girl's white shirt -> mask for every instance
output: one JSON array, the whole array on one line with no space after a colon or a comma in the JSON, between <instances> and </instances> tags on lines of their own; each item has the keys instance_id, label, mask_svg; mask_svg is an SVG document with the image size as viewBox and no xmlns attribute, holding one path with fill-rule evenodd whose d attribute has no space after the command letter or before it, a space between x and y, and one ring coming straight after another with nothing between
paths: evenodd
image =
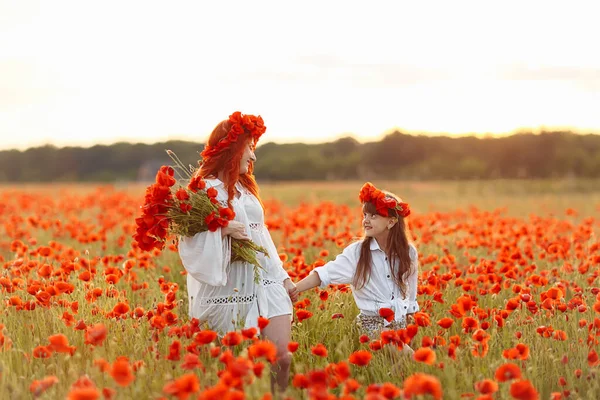
<instances>
[{"instance_id":1,"label":"girl's white shirt","mask_svg":"<svg viewBox=\"0 0 600 400\"><path fill-rule=\"evenodd\" d=\"M395 312L395 321L404 321L408 313L415 313L420 309L416 300L418 279L418 256L416 248L410 243L409 250L411 262L411 267L407 282L407 292L405 297L402 296L400 289L394 282L391 268L386 255L379 246L376 240L372 239L370 243L370 249L372 257L372 268L369 281L360 289L356 289L351 285L354 298L357 306L362 314L371 316L378 315L381 308L390 308ZM363 240L352 243L346 247L335 259L322 266L314 269L321 281L321 288L325 288L330 284L352 284L357 267Z\"/></svg>"},{"instance_id":2,"label":"girl's white shirt","mask_svg":"<svg viewBox=\"0 0 600 400\"><path fill-rule=\"evenodd\" d=\"M222 237L220 228L213 232L201 232L192 237L181 237L178 248L182 263L187 272L187 285L189 304L189 315L203 321L208 321L212 329L221 333L241 328L258 327L257 320L259 316L269 316L269 302L281 303L286 298L278 299L282 297L281 282L290 277L284 269L276 248L264 222L264 214L258 199L238 183L236 187L241 196L232 198L232 205L236 220L244 224L248 234L255 243L268 249L269 258L259 255L259 261L264 270L260 270L261 278L257 285L254 281L254 266L241 261L231 262L231 238L227 235ZM217 179L205 179L207 189L213 186L217 191L217 200L226 207L228 195L224 183ZM291 305L288 295L287 303Z\"/></svg>"}]
</instances>

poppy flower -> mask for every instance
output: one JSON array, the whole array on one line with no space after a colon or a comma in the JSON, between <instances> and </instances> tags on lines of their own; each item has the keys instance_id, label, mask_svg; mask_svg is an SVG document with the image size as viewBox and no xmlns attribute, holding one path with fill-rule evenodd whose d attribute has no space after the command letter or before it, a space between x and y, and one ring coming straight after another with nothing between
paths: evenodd
<instances>
[{"instance_id":1,"label":"poppy flower","mask_svg":"<svg viewBox=\"0 0 600 400\"><path fill-rule=\"evenodd\" d=\"M442 399L442 389L440 381L434 376L422 373L415 373L407 378L404 382L403 388L405 397L409 398L416 397L420 395L430 395L436 400Z\"/></svg>"},{"instance_id":2,"label":"poppy flower","mask_svg":"<svg viewBox=\"0 0 600 400\"><path fill-rule=\"evenodd\" d=\"M590 367L594 367L600 365L600 361L599 357L597 353L593 348L588 354L587 358L588 362L588 364Z\"/></svg>"},{"instance_id":3,"label":"poppy flower","mask_svg":"<svg viewBox=\"0 0 600 400\"><path fill-rule=\"evenodd\" d=\"M37 346L33 351L32 353L33 357L38 358L47 358L51 357L53 351L46 346Z\"/></svg>"},{"instance_id":4,"label":"poppy flower","mask_svg":"<svg viewBox=\"0 0 600 400\"><path fill-rule=\"evenodd\" d=\"M360 387L360 383L354 379L347 379L344 384L344 395L348 395L357 391Z\"/></svg>"},{"instance_id":5,"label":"poppy flower","mask_svg":"<svg viewBox=\"0 0 600 400\"><path fill-rule=\"evenodd\" d=\"M269 319L261 316L259 316L258 319L258 326L260 330L264 329L269 323Z\"/></svg>"},{"instance_id":6,"label":"poppy flower","mask_svg":"<svg viewBox=\"0 0 600 400\"><path fill-rule=\"evenodd\" d=\"M253 339L256 335L258 332L256 328L254 327L250 327L250 328L241 330L241 333L245 340L246 339Z\"/></svg>"},{"instance_id":7,"label":"poppy flower","mask_svg":"<svg viewBox=\"0 0 600 400\"><path fill-rule=\"evenodd\" d=\"M496 369L495 376L496 381L501 382L517 379L521 379L521 370L516 364L512 363L507 363L500 366Z\"/></svg>"},{"instance_id":8,"label":"poppy flower","mask_svg":"<svg viewBox=\"0 0 600 400\"><path fill-rule=\"evenodd\" d=\"M129 385L135 378L132 372L131 366L127 357L123 356L119 356L113 364L111 369L110 374L113 378L117 384L124 387Z\"/></svg>"},{"instance_id":9,"label":"poppy flower","mask_svg":"<svg viewBox=\"0 0 600 400\"><path fill-rule=\"evenodd\" d=\"M220 217L226 220L233 220L235 217L235 213L231 208L225 207L220 207L219 209L219 213Z\"/></svg>"},{"instance_id":10,"label":"poppy flower","mask_svg":"<svg viewBox=\"0 0 600 400\"><path fill-rule=\"evenodd\" d=\"M296 388L308 388L310 383L310 382L307 376L303 374L299 373L295 374L292 380L292 385Z\"/></svg>"},{"instance_id":11,"label":"poppy flower","mask_svg":"<svg viewBox=\"0 0 600 400\"><path fill-rule=\"evenodd\" d=\"M374 340L369 343L369 348L373 351L377 351L382 349L383 347L383 342L380 340Z\"/></svg>"},{"instance_id":12,"label":"poppy flower","mask_svg":"<svg viewBox=\"0 0 600 400\"><path fill-rule=\"evenodd\" d=\"M167 355L167 359L171 361L179 361L181 357L180 352L181 354L181 346L182 348L180 341L176 340L174 340L169 347L169 354Z\"/></svg>"},{"instance_id":13,"label":"poppy flower","mask_svg":"<svg viewBox=\"0 0 600 400\"><path fill-rule=\"evenodd\" d=\"M437 324L444 329L448 329L453 325L454 321L453 319L446 317L437 321Z\"/></svg>"},{"instance_id":14,"label":"poppy flower","mask_svg":"<svg viewBox=\"0 0 600 400\"><path fill-rule=\"evenodd\" d=\"M380 316L386 320L388 322L389 322L393 321L395 316L394 311L389 308L380 308L379 311L379 316Z\"/></svg>"},{"instance_id":15,"label":"poppy flower","mask_svg":"<svg viewBox=\"0 0 600 400\"><path fill-rule=\"evenodd\" d=\"M87 328L87 326L83 320L79 320L75 326L74 329L77 330L86 330Z\"/></svg>"},{"instance_id":16,"label":"poppy flower","mask_svg":"<svg viewBox=\"0 0 600 400\"><path fill-rule=\"evenodd\" d=\"M185 201L189 199L189 195L187 191L183 188L181 188L176 191L175 196L178 200L183 201Z\"/></svg>"},{"instance_id":17,"label":"poppy flower","mask_svg":"<svg viewBox=\"0 0 600 400\"><path fill-rule=\"evenodd\" d=\"M491 336L484 330L483 329L479 329L474 332L472 336L473 340L483 343L487 343Z\"/></svg>"},{"instance_id":18,"label":"poppy flower","mask_svg":"<svg viewBox=\"0 0 600 400\"><path fill-rule=\"evenodd\" d=\"M233 331L231 332L227 332L223 338L221 340L224 345L229 346L236 346L240 344L242 342L243 338L241 334L237 332Z\"/></svg>"},{"instance_id":19,"label":"poppy flower","mask_svg":"<svg viewBox=\"0 0 600 400\"><path fill-rule=\"evenodd\" d=\"M102 389L102 395L104 399L105 400L112 400L116 395L116 390L112 388L106 387Z\"/></svg>"},{"instance_id":20,"label":"poppy flower","mask_svg":"<svg viewBox=\"0 0 600 400\"><path fill-rule=\"evenodd\" d=\"M181 368L185 370L192 370L198 368L203 368L203 365L196 354L188 353L184 354L184 359L181 365Z\"/></svg>"},{"instance_id":21,"label":"poppy flower","mask_svg":"<svg viewBox=\"0 0 600 400\"><path fill-rule=\"evenodd\" d=\"M60 353L68 353L72 356L77 348L74 346L69 346L68 340L66 336L62 334L57 334L49 337L48 339L51 344L47 347L52 351Z\"/></svg>"},{"instance_id":22,"label":"poppy flower","mask_svg":"<svg viewBox=\"0 0 600 400\"><path fill-rule=\"evenodd\" d=\"M504 350L502 354L504 358L511 359L527 360L529 357L529 349L527 345L520 343L515 346L515 348Z\"/></svg>"},{"instance_id":23,"label":"poppy flower","mask_svg":"<svg viewBox=\"0 0 600 400\"><path fill-rule=\"evenodd\" d=\"M272 342L263 340L259 340L254 343L248 347L248 355L250 359L254 361L257 358L263 357L271 363L275 363L277 356L277 350L275 346Z\"/></svg>"},{"instance_id":24,"label":"poppy flower","mask_svg":"<svg viewBox=\"0 0 600 400\"><path fill-rule=\"evenodd\" d=\"M416 350L413 355L413 358L415 361L422 362L429 365L433 365L436 361L436 357L435 353L431 348L427 347L423 347Z\"/></svg>"},{"instance_id":25,"label":"poppy flower","mask_svg":"<svg viewBox=\"0 0 600 400\"><path fill-rule=\"evenodd\" d=\"M47 376L40 380L34 380L31 384L29 388L30 391L34 397L38 397L43 393L49 388L60 381L58 379L56 376Z\"/></svg>"},{"instance_id":26,"label":"poppy flower","mask_svg":"<svg viewBox=\"0 0 600 400\"><path fill-rule=\"evenodd\" d=\"M253 372L255 376L259 378L262 377L262 373L265 367L265 364L258 362L260 363L255 363L253 367ZM265 398L263 395L263 399ZM270 395L270 393L267 394ZM267 395L266 393L265 397Z\"/></svg>"},{"instance_id":27,"label":"poppy flower","mask_svg":"<svg viewBox=\"0 0 600 400\"><path fill-rule=\"evenodd\" d=\"M314 355L321 357L327 357L328 352L326 347L322 344L319 343L311 348L311 353Z\"/></svg>"},{"instance_id":28,"label":"poppy flower","mask_svg":"<svg viewBox=\"0 0 600 400\"><path fill-rule=\"evenodd\" d=\"M204 330L197 333L196 334L194 338L194 341L200 344L208 344L214 341L217 337L217 333L213 331L209 330Z\"/></svg>"},{"instance_id":29,"label":"poppy flower","mask_svg":"<svg viewBox=\"0 0 600 400\"><path fill-rule=\"evenodd\" d=\"M484 394L491 394L497 392L499 388L498 383L493 380L489 379L485 379L475 383L475 388L479 393Z\"/></svg>"},{"instance_id":30,"label":"poppy flower","mask_svg":"<svg viewBox=\"0 0 600 400\"><path fill-rule=\"evenodd\" d=\"M372 356L371 352L364 350L360 350L351 354L348 359L349 362L355 365L361 366L365 366L368 365L372 357Z\"/></svg>"},{"instance_id":31,"label":"poppy flower","mask_svg":"<svg viewBox=\"0 0 600 400\"><path fill-rule=\"evenodd\" d=\"M212 188L207 189L206 193L209 198L216 198L218 194L218 192L214 187L210 187Z\"/></svg>"},{"instance_id":32,"label":"poppy flower","mask_svg":"<svg viewBox=\"0 0 600 400\"><path fill-rule=\"evenodd\" d=\"M313 314L309 311L302 309L300 309L296 311L296 317L297 317L299 322L301 322L312 317Z\"/></svg>"},{"instance_id":33,"label":"poppy flower","mask_svg":"<svg viewBox=\"0 0 600 400\"><path fill-rule=\"evenodd\" d=\"M84 375L79 378L72 384L69 392L67 395L67 400L95 400L100 397L100 393L94 383L87 375Z\"/></svg>"},{"instance_id":34,"label":"poppy flower","mask_svg":"<svg viewBox=\"0 0 600 400\"><path fill-rule=\"evenodd\" d=\"M200 389L200 383L197 375L193 373L189 373L182 376L164 385L163 392L169 395L176 396L180 400L186 400L194 393L198 392Z\"/></svg>"},{"instance_id":35,"label":"poppy flower","mask_svg":"<svg viewBox=\"0 0 600 400\"><path fill-rule=\"evenodd\" d=\"M101 358L99 359L94 360L93 364L98 367L101 372L109 372L111 369L112 368L110 364L105 360Z\"/></svg>"},{"instance_id":36,"label":"poppy flower","mask_svg":"<svg viewBox=\"0 0 600 400\"><path fill-rule=\"evenodd\" d=\"M529 380L520 380L514 382L511 384L509 392L512 397L519 400L539 400L539 394L535 388Z\"/></svg>"},{"instance_id":37,"label":"poppy flower","mask_svg":"<svg viewBox=\"0 0 600 400\"><path fill-rule=\"evenodd\" d=\"M414 319L417 325L421 327L426 327L431 325L429 315L423 312L416 312L413 316Z\"/></svg>"},{"instance_id":38,"label":"poppy flower","mask_svg":"<svg viewBox=\"0 0 600 400\"><path fill-rule=\"evenodd\" d=\"M101 346L106 338L107 336L107 329L104 324L99 323L86 328L85 339L85 344L90 344L96 346Z\"/></svg>"},{"instance_id":39,"label":"poppy flower","mask_svg":"<svg viewBox=\"0 0 600 400\"><path fill-rule=\"evenodd\" d=\"M78 388L73 388L68 392L67 396L67 400L95 400L99 398L101 394L96 387L76 387Z\"/></svg>"}]
</instances>

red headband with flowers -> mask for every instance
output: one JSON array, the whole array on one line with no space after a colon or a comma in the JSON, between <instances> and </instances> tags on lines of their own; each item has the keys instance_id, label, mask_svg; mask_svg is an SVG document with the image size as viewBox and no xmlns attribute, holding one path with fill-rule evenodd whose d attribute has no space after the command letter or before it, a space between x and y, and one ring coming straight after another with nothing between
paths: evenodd
<instances>
[{"instance_id":1,"label":"red headband with flowers","mask_svg":"<svg viewBox=\"0 0 600 400\"><path fill-rule=\"evenodd\" d=\"M402 217L408 217L411 212L408 204L403 202L397 202L394 198L387 195L383 192L377 189L374 185L367 181L360 190L359 197L361 203L369 202L375 205L377 214L387 217L389 216L389 209L393 209L397 211L398 215Z\"/></svg>"},{"instance_id":2,"label":"red headband with flowers","mask_svg":"<svg viewBox=\"0 0 600 400\"><path fill-rule=\"evenodd\" d=\"M237 142L239 136L245 132L249 133L255 144L266 130L262 117L246 114L237 111L230 115L228 121L231 127L226 137L220 140L216 145L212 146L206 145L204 149L201 153L202 158L208 158L213 156L228 148L232 143Z\"/></svg>"}]
</instances>

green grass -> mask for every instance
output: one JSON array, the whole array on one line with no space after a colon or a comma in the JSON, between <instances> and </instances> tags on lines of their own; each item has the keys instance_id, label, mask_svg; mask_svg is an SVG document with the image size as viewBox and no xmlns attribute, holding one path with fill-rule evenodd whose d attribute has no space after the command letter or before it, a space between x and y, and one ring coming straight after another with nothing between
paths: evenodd
<instances>
[{"instance_id":1,"label":"green grass","mask_svg":"<svg viewBox=\"0 0 600 400\"><path fill-rule=\"evenodd\" d=\"M566 302L576 297L574 289L580 287L588 310L532 314L525 308L512 312L503 328L490 327L489 351L486 357L474 357L469 349L474 339L462 331L459 318L447 332L436 325L437 320L448 316L451 305L465 292L454 277L442 289L444 304L434 302L431 295L420 295L418 301L431 318L432 326L421 328L410 346L419 348L423 337L460 335L461 343L455 361L448 356L448 346L435 347L436 363L432 366L407 360L398 371L391 369L389 355L377 351L368 367L351 366L352 376L365 386L358 393L360 398L368 384L390 382L401 388L405 378L416 372L431 374L440 380L445 398L454 399L475 391L473 383L486 378L493 379L496 368L506 362L501 353L520 342L528 345L531 351L530 360L514 362L520 365L525 379L530 379L544 400L563 389L558 384L559 377L565 377L573 399L595 399L600 391L597 367L588 367L588 328L579 328L577 323L582 317L589 322L600 316L592 309L595 300L590 288L599 286L596 278L590 285L587 280L599 274L598 265L592 265L587 273L581 275L576 268L598 252L589 250L598 240L600 193L598 182L578 181L556 181L438 182L430 183L373 181L377 186L394 192L410 203L414 213L412 221L425 221L433 232L433 241L420 243L421 228L413 229L421 256L452 254L462 279L471 278L476 282L474 294L481 309L503 309L508 299L517 296L510 290L515 284L526 286L531 273L518 277L496 295L479 295L477 290L491 286L476 281L489 275L470 270L469 256L488 261L496 260L502 248L485 246L467 249L459 245L459 241L472 236L467 227L481 227L484 223L468 212L474 207L480 210L506 210L495 220L514 226L537 227L529 215L551 218L543 233L549 242L565 240L573 245L577 239L574 233L588 217L592 217L592 235L583 245L583 256L578 258L572 251L566 259L551 260L539 258L547 245L533 239L535 274L548 273L549 283L541 287L530 285L534 300L540 304L540 293L560 282L568 287ZM158 281L161 277L179 285L174 313L179 317L178 327L188 322L185 281L177 254L165 250L161 255L151 258L149 268L134 267L137 283L148 282L149 288L135 291L124 277L113 287L119 292L117 297L102 296L94 303L86 302L87 285L77 279L79 271L66 278L77 287L73 294L56 296L50 308L39 307L32 311L18 311L7 303L12 296L36 300L21 287L11 293L0 287L0 324L4 324L5 348L0 353L0 398L32 398L28 387L34 379L55 374L60 381L40 397L45 399L64 398L73 382L86 373L99 388L116 388L118 399L139 398L161 398L164 384L184 373L177 362L166 360L169 345L176 338L167 336L168 328L158 333L158 342L153 341L153 330L146 319L113 320L101 315L126 299L132 310L139 306L148 312L165 300ZM108 267L122 268L123 260L132 257L128 252L136 202L142 203L143 186L117 185L99 190L91 201L66 213L64 205L78 201L98 189L93 185L0 187L0 196L7 208L0 208L0 255L3 259L0 276L19 278L11 263L17 258L9 249L12 240L37 241L29 250L55 241L91 260L106 256L123 258L109 261ZM348 223L355 232L359 230L357 194L363 182L312 182L283 184L267 183L261 185L263 200L278 200L283 206L278 212L272 211L266 218L281 218L287 225L298 215L318 222L318 229L292 229L293 234L286 238L280 230L271 232L282 253L299 247L309 267L322 249L329 250L328 261L341 250L332 241L323 241L322 246L313 246L311 240L322 240L325 231L332 233L342 231ZM353 321L358 311L350 294L331 291L327 302L320 301L317 290L304 295L310 299L313 317L293 326L292 339L301 345L293 358L292 375L326 367L328 363L345 361L353 351L369 348L360 342ZM107 242L81 243L56 227L46 229L34 228L26 221L29 214L48 221L84 221L83 226L101 232L101 221L109 216L118 222L106 231ZM60 299L79 303L79 312L73 316L89 324L103 322L110 333L103 346L93 347L84 344L84 333L64 325L60 316L69 309L59 304ZM126 388L119 388L109 374L101 372L93 363L101 358L112 364L121 355L144 364L135 374L135 381ZM34 347L47 343L48 336L62 332L77 349L74 355L56 354L46 360L30 357ZM222 364L204 349L199 356L207 371L198 373L202 387L216 384ZM351 213L316 218L314 212L321 201L350 205ZM262 377L245 386L247 398L260 398L270 388L268 366ZM25 281L41 280L36 273L37 266L46 262L58 269L60 261L26 256L36 267L30 271L20 270ZM509 233L500 233L501 225L494 225L491 234L503 244L525 249L526 239L513 240ZM564 342L542 337L535 331L540 325L566 331L568 339ZM105 268L100 260L97 265L98 273L90 284L105 291L114 288L105 282L102 273ZM422 277L438 264L440 276L451 270L439 260L422 266ZM311 346L323 343L330 352L325 360L311 354ZM510 398L507 383L501 383L495 398ZM286 394L293 398L303 398L304 392L290 386ZM24 192L35 194L24 209L20 195ZM102 201L116 193L124 198L117 202ZM236 354L246 355L245 344L233 349ZM338 227L329 226L326 221L330 217L340 221ZM306 243L290 244L290 238L307 238ZM128 237L124 247L116 245L121 235ZM180 338L183 349L192 339ZM567 272L564 264L572 264L575 272ZM565 215L568 208L576 210L578 215ZM345 318L331 319L333 313L342 313ZM576 369L582 369L581 379L574 376ZM340 396L341 388L330 390ZM515 338L516 331L523 333L520 339ZM568 226L566 230L557 229L561 224ZM448 226L456 230L444 233ZM567 355L569 363L560 362Z\"/></svg>"}]
</instances>

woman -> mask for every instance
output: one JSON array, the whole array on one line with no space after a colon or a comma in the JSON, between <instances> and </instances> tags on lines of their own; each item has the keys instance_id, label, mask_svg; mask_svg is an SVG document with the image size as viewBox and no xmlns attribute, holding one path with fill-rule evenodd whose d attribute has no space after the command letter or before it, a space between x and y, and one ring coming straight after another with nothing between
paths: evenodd
<instances>
[{"instance_id":1,"label":"woman","mask_svg":"<svg viewBox=\"0 0 600 400\"><path fill-rule=\"evenodd\" d=\"M262 118L236 112L217 125L211 134L201 155L203 159L198 173L205 180L207 189L214 188L217 192L217 200L224 206L229 206L235 212L235 218L225 227L213 232L208 231L180 240L179 253L183 264L188 273L187 282L190 316L207 322L211 328L221 333L241 328L258 327L258 316L269 318L269 323L260 333L277 346L277 361L275 367L275 380L282 391L287 387L291 360L287 347L291 334L292 301L296 301L295 286L284 269L272 239L264 223L264 211L253 172L253 165L256 160L254 149L260 137L266 130ZM258 253L258 259L262 267L260 281L256 283L254 277L254 267L250 264L238 261L231 261L231 238L250 240L268 250L268 257Z\"/></svg>"}]
</instances>

